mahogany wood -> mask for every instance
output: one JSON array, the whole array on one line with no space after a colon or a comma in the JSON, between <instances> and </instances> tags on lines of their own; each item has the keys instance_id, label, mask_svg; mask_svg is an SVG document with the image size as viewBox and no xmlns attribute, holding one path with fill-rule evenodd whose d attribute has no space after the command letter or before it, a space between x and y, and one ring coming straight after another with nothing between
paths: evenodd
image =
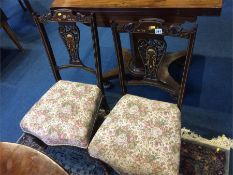
<instances>
[{"instance_id":1,"label":"mahogany wood","mask_svg":"<svg viewBox=\"0 0 233 175\"><path fill-rule=\"evenodd\" d=\"M183 1L177 0L161 0L163 1L147 0L142 1L140 0L127 0L129 1L123 0L113 0L109 1L103 0L91 0L87 1L79 0L55 0L52 5L54 7L70 7L72 6L76 8L94 8L144 8L203 8L205 7L210 8L214 8L221 7L222 3L222 0L181 0Z\"/></svg>"},{"instance_id":2,"label":"mahogany wood","mask_svg":"<svg viewBox=\"0 0 233 175\"><path fill-rule=\"evenodd\" d=\"M96 14L97 22L98 26L110 26L111 21L114 21L118 23L123 22L132 21L132 20L136 21L143 18L148 18L155 17L164 19L168 22L169 21L173 22L176 21L180 22L182 20L195 20L197 16L216 16L220 15L221 10L222 6L222 0L181 0L162 0L164 1L147 0L143 1L139 0L114 0L110 1L106 0L90 0L86 1L80 0L54 0L51 6L51 9L55 9L66 8L78 10L80 12L93 12Z\"/></svg>"}]
</instances>

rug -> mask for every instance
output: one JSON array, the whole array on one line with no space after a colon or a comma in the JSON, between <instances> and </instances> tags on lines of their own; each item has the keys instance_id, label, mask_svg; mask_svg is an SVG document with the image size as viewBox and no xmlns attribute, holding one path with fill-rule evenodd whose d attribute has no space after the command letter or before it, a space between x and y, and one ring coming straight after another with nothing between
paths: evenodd
<instances>
[{"instance_id":1,"label":"rug","mask_svg":"<svg viewBox=\"0 0 233 175\"><path fill-rule=\"evenodd\" d=\"M181 160L180 165L180 175L228 175L229 167L230 147L233 147L233 141L223 136L210 140L201 137L184 128L182 130ZM55 147L47 146L37 138L31 135L27 134L23 134L18 141L18 143L29 146L42 152L47 155L54 160L64 168L69 174L74 175L105 175L108 169L109 175L117 175L117 173L112 169L104 164L104 163L92 158L88 155L87 151L79 148L67 146L57 146Z\"/></svg>"},{"instance_id":2,"label":"rug","mask_svg":"<svg viewBox=\"0 0 233 175\"><path fill-rule=\"evenodd\" d=\"M229 175L230 155L230 151L233 147L233 140L229 139L224 135L217 137L219 138L214 138L210 140L202 137L194 133L187 129L183 128L181 133L182 135L181 153L180 170L180 175Z\"/></svg>"}]
</instances>

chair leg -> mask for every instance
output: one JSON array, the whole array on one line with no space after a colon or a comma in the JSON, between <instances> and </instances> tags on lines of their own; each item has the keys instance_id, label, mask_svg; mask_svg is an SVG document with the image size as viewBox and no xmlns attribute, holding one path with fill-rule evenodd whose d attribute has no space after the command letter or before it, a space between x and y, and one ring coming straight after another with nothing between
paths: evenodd
<instances>
[{"instance_id":1,"label":"chair leg","mask_svg":"<svg viewBox=\"0 0 233 175\"><path fill-rule=\"evenodd\" d=\"M110 173L111 171L109 166L101 161L97 159L94 159L99 162L101 166L104 170L104 175L110 175Z\"/></svg>"},{"instance_id":2,"label":"chair leg","mask_svg":"<svg viewBox=\"0 0 233 175\"><path fill-rule=\"evenodd\" d=\"M18 0L19 3L23 10L26 11L27 9L24 5L22 1L23 0Z\"/></svg>"},{"instance_id":3,"label":"chair leg","mask_svg":"<svg viewBox=\"0 0 233 175\"><path fill-rule=\"evenodd\" d=\"M2 22L2 27L6 32L11 39L15 44L20 51L23 51L24 50L17 38L15 34L12 30L8 23L5 21Z\"/></svg>"},{"instance_id":4,"label":"chair leg","mask_svg":"<svg viewBox=\"0 0 233 175\"><path fill-rule=\"evenodd\" d=\"M106 97L105 96L102 100L102 104L101 105L105 111L105 112L107 116L110 112L110 109L107 103Z\"/></svg>"}]
</instances>

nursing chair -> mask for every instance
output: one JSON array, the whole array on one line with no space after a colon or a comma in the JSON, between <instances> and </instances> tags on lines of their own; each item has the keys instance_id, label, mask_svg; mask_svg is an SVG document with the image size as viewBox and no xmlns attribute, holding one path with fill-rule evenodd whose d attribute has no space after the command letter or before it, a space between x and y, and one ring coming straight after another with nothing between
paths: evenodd
<instances>
[{"instance_id":1,"label":"nursing chair","mask_svg":"<svg viewBox=\"0 0 233 175\"><path fill-rule=\"evenodd\" d=\"M188 68L191 60L192 48L195 39L196 27L195 23L190 29L185 29L183 25L172 26L163 24L163 20L157 19L147 19L125 24L117 24L113 22L112 29L115 45L119 68L119 77L123 96L112 110L100 127L94 136L89 146L88 151L91 156L104 162L112 167L116 171L121 174L142 175L177 175L179 172L179 166L181 135L181 114L180 110L182 103L185 84L187 78ZM188 41L187 50L183 52L184 58L184 68L178 97L177 104L170 103L161 101L148 99L134 95L127 94L127 85L147 85L156 86L158 82L157 76L159 64L165 64L166 60L165 56L167 47L164 36L169 36L182 38ZM135 80L126 79L123 60L120 33L144 33L151 34L154 38L147 41L143 39L138 41L140 53L145 55L143 62L144 63L145 73L143 79Z\"/></svg>"},{"instance_id":2,"label":"nursing chair","mask_svg":"<svg viewBox=\"0 0 233 175\"><path fill-rule=\"evenodd\" d=\"M23 132L30 134L38 138L46 144L51 146L62 145L68 145L86 149L88 146L92 135L92 131L95 124L100 107L104 109L108 114L108 107L103 89L101 63L95 14L83 14L66 9L54 11L45 15L37 15L34 11L29 1L25 0L25 5L31 14L37 26L53 72L56 82L32 107L23 118L20 124ZM75 22L79 22L90 25L92 35L95 65L95 69L85 66L82 62L78 54L80 35L80 31ZM44 24L48 22L59 22L59 33L67 49L70 59L68 64L62 65L57 65L54 53L47 34ZM97 85L68 81L61 79L60 71L67 68L78 68L96 75Z\"/></svg>"}]
</instances>

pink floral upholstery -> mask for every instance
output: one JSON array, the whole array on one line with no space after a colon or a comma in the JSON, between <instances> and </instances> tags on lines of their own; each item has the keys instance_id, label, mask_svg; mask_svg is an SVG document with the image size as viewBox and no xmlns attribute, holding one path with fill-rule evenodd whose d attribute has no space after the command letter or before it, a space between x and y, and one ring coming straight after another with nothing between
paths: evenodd
<instances>
[{"instance_id":1,"label":"pink floral upholstery","mask_svg":"<svg viewBox=\"0 0 233 175\"><path fill-rule=\"evenodd\" d=\"M180 135L180 112L176 105L164 102L152 100L131 95L126 95L122 97L106 119L95 135L88 148L90 155L107 163L108 164L121 174L144 175L177 175L179 167L180 147L181 138Z\"/></svg>"},{"instance_id":2,"label":"pink floral upholstery","mask_svg":"<svg viewBox=\"0 0 233 175\"><path fill-rule=\"evenodd\" d=\"M94 85L84 84L75 82L65 81L61 80L55 84L52 88L45 93L42 97L29 111L24 117L20 123L21 127L24 132L29 133L37 137L47 144L50 145L70 145L79 147L83 148L87 148L89 143L92 130L95 120L96 116L95 114L100 104L102 96L100 89Z\"/></svg>"}]
</instances>

